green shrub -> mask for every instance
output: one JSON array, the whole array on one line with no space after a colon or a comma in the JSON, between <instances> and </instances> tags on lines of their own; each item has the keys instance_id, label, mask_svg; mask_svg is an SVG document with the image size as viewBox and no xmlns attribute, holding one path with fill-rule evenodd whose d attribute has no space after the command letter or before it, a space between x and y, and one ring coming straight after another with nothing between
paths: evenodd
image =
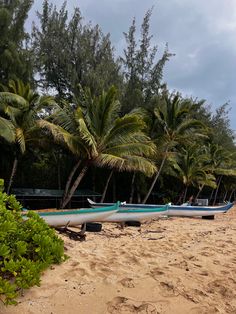
<instances>
[{"instance_id":1,"label":"green shrub","mask_svg":"<svg viewBox=\"0 0 236 314\"><path fill-rule=\"evenodd\" d=\"M63 241L57 237L55 230L50 228L36 213L30 211L27 215L27 219L22 219L22 208L20 204L13 195L8 196L7 194L0 191L0 300L6 304L16 304L16 298L22 289L26 289L34 285L40 285L40 273L53 263L61 263L65 258Z\"/></svg>"}]
</instances>

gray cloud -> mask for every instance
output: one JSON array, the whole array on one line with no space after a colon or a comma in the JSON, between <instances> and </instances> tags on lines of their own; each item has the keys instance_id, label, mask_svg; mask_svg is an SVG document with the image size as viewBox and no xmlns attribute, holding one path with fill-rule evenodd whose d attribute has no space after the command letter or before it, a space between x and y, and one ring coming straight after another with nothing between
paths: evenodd
<instances>
[{"instance_id":1,"label":"gray cloud","mask_svg":"<svg viewBox=\"0 0 236 314\"><path fill-rule=\"evenodd\" d=\"M146 11L154 6L151 22L151 32L154 36L152 44L157 44L162 52L167 41L170 51L177 55L171 58L165 69L164 78L170 88L178 90L185 95L206 99L207 103L212 104L213 108L229 101L232 107L231 116L231 122L232 128L236 129L236 96L235 92L236 72L236 0L230 0L225 1L219 0L157 0L98 0L70 0L67 6L71 12L75 6L79 6L86 21L91 20L93 24L99 24L104 33L110 33L112 41L118 53L122 53L125 43L122 33L127 31L134 16L139 28ZM40 10L41 5L37 1L29 19L33 19L35 9ZM51 1L58 6L64 1Z\"/></svg>"}]
</instances>

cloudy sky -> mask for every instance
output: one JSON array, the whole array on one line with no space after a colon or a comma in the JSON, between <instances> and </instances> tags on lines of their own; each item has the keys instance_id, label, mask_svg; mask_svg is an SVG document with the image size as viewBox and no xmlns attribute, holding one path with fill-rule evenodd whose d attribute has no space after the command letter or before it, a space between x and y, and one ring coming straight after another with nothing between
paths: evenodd
<instances>
[{"instance_id":1,"label":"cloudy sky","mask_svg":"<svg viewBox=\"0 0 236 314\"><path fill-rule=\"evenodd\" d=\"M161 54L167 42L171 53L176 53L165 67L164 78L170 89L181 91L183 95L191 96L203 99L214 108L215 108L229 101L231 109L230 113L231 127L236 131L236 15L236 0L131 0L68 0L68 8L71 13L75 5L79 7L85 20L100 25L104 33L110 33L112 42L118 53L122 52L125 44L123 33L127 31L134 16L139 28L146 11L154 6L151 22L151 34L153 34L153 44L157 44ZM34 13L36 9L41 10L42 1L36 1L29 19L34 19ZM51 0L59 7L64 2L60 0Z\"/></svg>"}]
</instances>

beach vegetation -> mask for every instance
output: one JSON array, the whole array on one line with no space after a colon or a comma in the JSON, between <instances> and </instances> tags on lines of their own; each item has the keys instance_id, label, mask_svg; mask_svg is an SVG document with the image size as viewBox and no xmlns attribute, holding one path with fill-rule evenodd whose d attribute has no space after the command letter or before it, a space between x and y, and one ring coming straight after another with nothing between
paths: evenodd
<instances>
[{"instance_id":1,"label":"beach vegetation","mask_svg":"<svg viewBox=\"0 0 236 314\"><path fill-rule=\"evenodd\" d=\"M16 304L16 297L23 292L23 289L27 289L35 285L40 285L40 277L43 271L51 265L61 263L65 258L63 241L57 237L55 230L51 228L34 212L29 212L23 219L22 212L22 207L13 195L8 195L0 190L0 300L5 304Z\"/></svg>"}]
</instances>

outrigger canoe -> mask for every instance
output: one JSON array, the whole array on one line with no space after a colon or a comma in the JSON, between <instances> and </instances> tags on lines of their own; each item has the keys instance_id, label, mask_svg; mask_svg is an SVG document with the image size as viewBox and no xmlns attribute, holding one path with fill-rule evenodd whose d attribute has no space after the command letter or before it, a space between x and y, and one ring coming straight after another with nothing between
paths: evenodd
<instances>
[{"instance_id":1,"label":"outrigger canoe","mask_svg":"<svg viewBox=\"0 0 236 314\"><path fill-rule=\"evenodd\" d=\"M109 216L104 218L99 221L110 222L118 222L133 221L137 221L142 222L151 219L157 218L158 216L162 216L167 214L169 205L164 205L166 206L157 206L154 208L144 209L140 208L136 209L129 209L119 208L119 210L115 213Z\"/></svg>"},{"instance_id":2,"label":"outrigger canoe","mask_svg":"<svg viewBox=\"0 0 236 314\"><path fill-rule=\"evenodd\" d=\"M180 216L195 217L199 216L203 217L210 216L214 216L217 214L221 213L225 213L235 204L231 203L228 203L223 205L217 206L202 206L178 205L170 205L168 212L168 216Z\"/></svg>"},{"instance_id":3,"label":"outrigger canoe","mask_svg":"<svg viewBox=\"0 0 236 314\"><path fill-rule=\"evenodd\" d=\"M220 213L226 213L234 204L229 202L229 203L223 205L217 206L205 206L173 205L169 205L168 209L165 213L163 212L164 215L169 216L196 217L199 216L203 217L208 216L213 216ZM166 205L143 204L128 204L124 202L120 206L120 210L126 209L127 210L138 210L136 209L148 210L159 207L165 207ZM113 204L111 203L96 203L89 199L87 199L91 207L96 208L107 206L111 206Z\"/></svg>"},{"instance_id":4,"label":"outrigger canoe","mask_svg":"<svg viewBox=\"0 0 236 314\"><path fill-rule=\"evenodd\" d=\"M169 213L168 212L169 205L154 205L151 207L147 207L147 205L138 204L137 206L133 206L132 204L121 203L118 211L110 216L106 217L103 221L112 222L136 221L140 221L140 222L158 217L159 216L165 216ZM96 203L89 199L87 199L91 207L96 208L100 208L106 206L110 206L113 204L111 203Z\"/></svg>"},{"instance_id":5,"label":"outrigger canoe","mask_svg":"<svg viewBox=\"0 0 236 314\"><path fill-rule=\"evenodd\" d=\"M110 206L106 206L98 208L92 209L94 208L87 208L71 210L48 210L34 211L50 226L56 227L65 226L73 226L83 224L89 222L95 222L102 221L117 212L119 208L120 202L115 203ZM22 216L26 216L25 212Z\"/></svg>"}]
</instances>

